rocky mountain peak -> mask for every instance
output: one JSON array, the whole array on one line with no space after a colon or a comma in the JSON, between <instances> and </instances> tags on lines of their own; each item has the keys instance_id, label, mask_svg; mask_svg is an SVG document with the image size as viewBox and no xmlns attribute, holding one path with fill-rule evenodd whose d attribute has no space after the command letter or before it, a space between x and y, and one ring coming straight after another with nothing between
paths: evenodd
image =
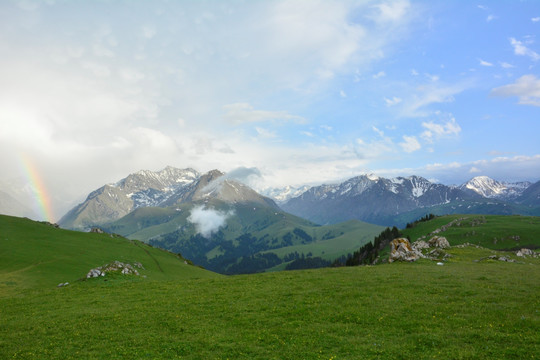
<instances>
[{"instance_id":1,"label":"rocky mountain peak","mask_svg":"<svg viewBox=\"0 0 540 360\"><path fill-rule=\"evenodd\" d=\"M468 181L460 186L461 189L468 189L486 198L507 199L512 199L521 195L525 189L531 185L529 182L510 183L497 181L487 176L477 176Z\"/></svg>"}]
</instances>

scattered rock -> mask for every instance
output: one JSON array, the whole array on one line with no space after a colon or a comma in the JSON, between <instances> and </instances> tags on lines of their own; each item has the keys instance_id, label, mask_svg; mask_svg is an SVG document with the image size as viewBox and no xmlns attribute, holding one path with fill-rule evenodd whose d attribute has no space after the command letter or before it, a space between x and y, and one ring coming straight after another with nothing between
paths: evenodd
<instances>
[{"instance_id":1,"label":"scattered rock","mask_svg":"<svg viewBox=\"0 0 540 360\"><path fill-rule=\"evenodd\" d=\"M532 257L536 258L540 257L540 254L539 254L534 251L530 249L524 248L522 248L516 252L516 256L520 257L524 257L524 258L528 257Z\"/></svg>"},{"instance_id":2,"label":"scattered rock","mask_svg":"<svg viewBox=\"0 0 540 360\"><path fill-rule=\"evenodd\" d=\"M441 262L437 262L437 265L442 266L445 264Z\"/></svg>"},{"instance_id":3,"label":"scattered rock","mask_svg":"<svg viewBox=\"0 0 540 360\"><path fill-rule=\"evenodd\" d=\"M413 249L420 251L423 249L426 249L430 247L430 246L426 241L420 240L416 240L418 241L413 242L411 246L412 246Z\"/></svg>"},{"instance_id":4,"label":"scattered rock","mask_svg":"<svg viewBox=\"0 0 540 360\"><path fill-rule=\"evenodd\" d=\"M101 276L105 276L105 273L102 272L100 268L95 268L97 269L92 269L87 273L86 278L92 278Z\"/></svg>"},{"instance_id":5,"label":"scattered rock","mask_svg":"<svg viewBox=\"0 0 540 360\"><path fill-rule=\"evenodd\" d=\"M96 227L92 227L89 232L92 233L97 233L102 234L105 232L100 228Z\"/></svg>"},{"instance_id":6,"label":"scattered rock","mask_svg":"<svg viewBox=\"0 0 540 360\"><path fill-rule=\"evenodd\" d=\"M134 266L128 263L123 263L119 261L113 261L115 262L96 268L92 269L87 273L86 278L92 278L96 277L103 276L110 272L119 272L124 275L134 275L138 276L139 272L133 267L135 266L139 268L144 269L141 263L135 263Z\"/></svg>"},{"instance_id":7,"label":"scattered rock","mask_svg":"<svg viewBox=\"0 0 540 360\"><path fill-rule=\"evenodd\" d=\"M391 252L388 260L389 262L398 261L405 261L412 262L417 260L422 257L424 257L420 251L413 249L408 239L404 238L396 238L390 242L391 248Z\"/></svg>"},{"instance_id":8,"label":"scattered rock","mask_svg":"<svg viewBox=\"0 0 540 360\"><path fill-rule=\"evenodd\" d=\"M468 242L458 245L454 246L457 248L471 247L475 247L479 249L483 248L482 247L478 245L472 244Z\"/></svg>"},{"instance_id":9,"label":"scattered rock","mask_svg":"<svg viewBox=\"0 0 540 360\"><path fill-rule=\"evenodd\" d=\"M433 236L428 242L428 243L430 247L445 248L449 248L450 246L449 242L448 241L445 237L439 236Z\"/></svg>"},{"instance_id":10,"label":"scattered rock","mask_svg":"<svg viewBox=\"0 0 540 360\"><path fill-rule=\"evenodd\" d=\"M501 256L496 260L507 262L516 262L516 261L512 259L505 256Z\"/></svg>"},{"instance_id":11,"label":"scattered rock","mask_svg":"<svg viewBox=\"0 0 540 360\"><path fill-rule=\"evenodd\" d=\"M476 260L473 261L476 262L477 262L488 259L491 260L501 261L506 262L510 262L514 263L517 262L517 261L506 256L500 256L496 254L494 254L487 257Z\"/></svg>"},{"instance_id":12,"label":"scattered rock","mask_svg":"<svg viewBox=\"0 0 540 360\"><path fill-rule=\"evenodd\" d=\"M58 287L64 287L69 285L69 282L64 282L66 283L61 283L56 286Z\"/></svg>"},{"instance_id":13,"label":"scattered rock","mask_svg":"<svg viewBox=\"0 0 540 360\"><path fill-rule=\"evenodd\" d=\"M443 250L439 248L435 248L427 253L428 257L432 259L436 259L445 258L449 257L450 255Z\"/></svg>"},{"instance_id":14,"label":"scattered rock","mask_svg":"<svg viewBox=\"0 0 540 360\"><path fill-rule=\"evenodd\" d=\"M429 235L430 236L446 231L449 228L455 225L456 226L461 226L461 221L462 221L468 218L467 217L463 217L454 220L447 224L442 226L439 228L431 232Z\"/></svg>"}]
</instances>

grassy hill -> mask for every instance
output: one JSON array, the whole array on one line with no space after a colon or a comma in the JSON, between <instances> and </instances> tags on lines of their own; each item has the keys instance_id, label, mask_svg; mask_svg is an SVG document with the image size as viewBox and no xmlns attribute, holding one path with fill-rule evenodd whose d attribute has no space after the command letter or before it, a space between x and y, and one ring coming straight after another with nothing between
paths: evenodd
<instances>
[{"instance_id":1,"label":"grassy hill","mask_svg":"<svg viewBox=\"0 0 540 360\"><path fill-rule=\"evenodd\" d=\"M426 208L419 208L409 212L402 213L398 215L390 217L384 220L387 223L394 224L398 227L403 228L407 223L412 222L428 213L437 215L458 214L466 214L507 215L540 216L540 207L535 207L510 203L492 199L480 199L482 200L454 201L447 204L438 205Z\"/></svg>"},{"instance_id":2,"label":"grassy hill","mask_svg":"<svg viewBox=\"0 0 540 360\"><path fill-rule=\"evenodd\" d=\"M506 250L517 250L523 247L533 249L540 248L540 217L515 215L510 216L496 215L477 215L464 214L460 215L452 215L442 216L426 222L421 222L412 228L403 230L404 235L410 237L411 241L414 241L421 237L429 234L437 229L443 230L438 235L445 236L452 245L457 245L465 243L470 243L491 249ZM441 229L446 225L446 229Z\"/></svg>"},{"instance_id":3,"label":"grassy hill","mask_svg":"<svg viewBox=\"0 0 540 360\"><path fill-rule=\"evenodd\" d=\"M146 269L139 271L149 279L179 279L195 277L215 277L219 275L206 271L194 266L184 264L184 260L171 253L153 248L143 243L107 234L85 233L58 229L47 223L36 222L28 219L0 215L0 294L14 288L46 288L66 282L72 283L86 275L90 269L101 266L116 260L132 264L139 261Z\"/></svg>"},{"instance_id":4,"label":"grassy hill","mask_svg":"<svg viewBox=\"0 0 540 360\"><path fill-rule=\"evenodd\" d=\"M141 208L114 222L104 226L106 230L124 235L130 238L147 241L154 246L164 248L183 255L206 268L222 273L250 273L284 268L293 256L316 256L331 260L351 252L369 241L384 228L359 221L350 221L345 223L326 226L320 226L306 220L261 204L249 203L228 204L217 200L212 200L203 204L208 207L229 214L225 225L209 236L204 237L199 234L197 228L189 219L192 209L199 203L186 203L170 208Z\"/></svg>"},{"instance_id":5,"label":"grassy hill","mask_svg":"<svg viewBox=\"0 0 540 360\"><path fill-rule=\"evenodd\" d=\"M523 359L536 358L540 350L538 335L540 331L540 259L529 258L513 263L489 260L475 261L490 254L495 250L474 247L454 248L447 251L453 255L443 267L425 259L414 263L395 263L376 266L339 268L229 276L220 276L185 264L173 255L156 249L144 247L157 261L165 272L160 271L138 244L121 238L59 230L45 224L9 217L0 217L0 359L26 359L91 358L124 359L166 358L171 359L391 359L395 358L442 359ZM56 288L57 282L80 278L89 268L117 258L127 261L140 261L145 265L147 278L122 276L74 281L67 287ZM499 224L514 225L508 234L515 234L520 227L535 226L535 218L517 221L511 217L499 220ZM411 230L419 233L440 227L453 219L445 217L419 224Z\"/></svg>"}]
</instances>

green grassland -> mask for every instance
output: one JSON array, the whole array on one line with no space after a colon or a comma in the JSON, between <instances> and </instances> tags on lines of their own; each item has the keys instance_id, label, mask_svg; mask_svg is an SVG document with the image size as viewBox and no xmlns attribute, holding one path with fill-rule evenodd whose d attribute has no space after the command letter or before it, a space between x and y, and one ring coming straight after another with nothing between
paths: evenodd
<instances>
[{"instance_id":1,"label":"green grassland","mask_svg":"<svg viewBox=\"0 0 540 360\"><path fill-rule=\"evenodd\" d=\"M271 273L237 276L218 279L191 279L172 281L128 280L104 281L100 279L77 283L65 288L21 291L16 297L0 298L0 358L22 358L185 359L353 359L366 358L471 359L535 359L540 351L540 295L538 285L540 264L536 261L522 264L493 262L475 263L463 259L474 256L463 254L462 259L441 266L425 261L418 263Z\"/></svg>"},{"instance_id":2,"label":"green grassland","mask_svg":"<svg viewBox=\"0 0 540 360\"><path fill-rule=\"evenodd\" d=\"M160 271L148 266L147 277L115 275L83 281L73 281L69 286L57 288L56 283L66 279L76 264L42 268L42 272L24 269L25 282L12 280L14 271L23 269L51 249L47 259L56 263L57 241L66 247L72 241L71 256L84 258L89 243L99 242L100 255L91 255L98 263L119 257L117 239L103 235L68 232L22 219L0 217L0 284L0 359L392 359L536 359L540 351L540 258L519 258L509 252L499 252L518 261L511 263L485 259L497 250L469 246L447 250L452 255L442 267L426 259L413 263L397 263L369 266L266 273L249 275L219 276L180 262L193 272ZM450 222L454 217L441 217L409 229L419 236ZM524 239L528 230L526 223L502 218L497 221L513 227L505 230ZM170 270L181 270L173 265L179 260L172 254L149 248L156 260L159 253L171 257ZM136 250L122 259L146 263ZM48 273L62 275L61 280L47 283L42 282ZM21 246L21 238L35 238L31 246ZM486 232L490 222L473 226ZM9 263L10 254L16 254L17 259ZM537 218L528 218L533 228ZM476 243L470 235L467 242Z\"/></svg>"},{"instance_id":3,"label":"green grassland","mask_svg":"<svg viewBox=\"0 0 540 360\"><path fill-rule=\"evenodd\" d=\"M457 221L445 230L437 235L445 236L452 245L457 245L465 243L469 243L493 249L508 250L516 250L522 247L534 249L540 247L540 217L515 215L510 216L496 215L451 215L439 217L426 222L421 222L412 228L403 230L404 235L410 237L412 242L423 236L454 221Z\"/></svg>"},{"instance_id":4,"label":"green grassland","mask_svg":"<svg viewBox=\"0 0 540 360\"><path fill-rule=\"evenodd\" d=\"M140 274L150 278L165 279L217 276L212 273L184 263L184 259L168 252L153 248L143 243L107 234L85 233L54 228L51 224L42 223L20 218L0 215L0 293L16 288L50 287L65 282L73 282L85 276L89 270L117 260L123 262L131 263L140 262L144 267Z\"/></svg>"},{"instance_id":5,"label":"green grassland","mask_svg":"<svg viewBox=\"0 0 540 360\"><path fill-rule=\"evenodd\" d=\"M428 212L436 215L459 214L466 214L470 215L479 214L489 215L493 214L502 215L513 215L540 216L540 208L530 206L508 203L491 199L482 199L480 200L470 200L454 201L447 204L437 205L427 208ZM412 211L399 214L399 215L387 217L384 222L394 224L399 227L405 227L406 223L412 222L426 214L426 208L419 208Z\"/></svg>"}]
</instances>

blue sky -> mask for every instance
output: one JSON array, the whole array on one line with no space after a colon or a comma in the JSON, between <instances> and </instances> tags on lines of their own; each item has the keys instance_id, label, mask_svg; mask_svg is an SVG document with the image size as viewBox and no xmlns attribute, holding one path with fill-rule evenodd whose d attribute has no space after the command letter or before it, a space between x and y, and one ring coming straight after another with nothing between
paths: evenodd
<instances>
[{"instance_id":1,"label":"blue sky","mask_svg":"<svg viewBox=\"0 0 540 360\"><path fill-rule=\"evenodd\" d=\"M1 183L24 185L19 163L22 155L32 160L46 184L59 215L90 191L141 169L159 170L168 165L205 171L215 168L228 171L241 167L257 169L261 176L252 180L255 187L326 183L372 172L384 177L418 175L447 184L460 184L479 174L502 180L540 180L540 2L534 1L242 1L24 1L5 1L0 4L0 148Z\"/></svg>"}]
</instances>

